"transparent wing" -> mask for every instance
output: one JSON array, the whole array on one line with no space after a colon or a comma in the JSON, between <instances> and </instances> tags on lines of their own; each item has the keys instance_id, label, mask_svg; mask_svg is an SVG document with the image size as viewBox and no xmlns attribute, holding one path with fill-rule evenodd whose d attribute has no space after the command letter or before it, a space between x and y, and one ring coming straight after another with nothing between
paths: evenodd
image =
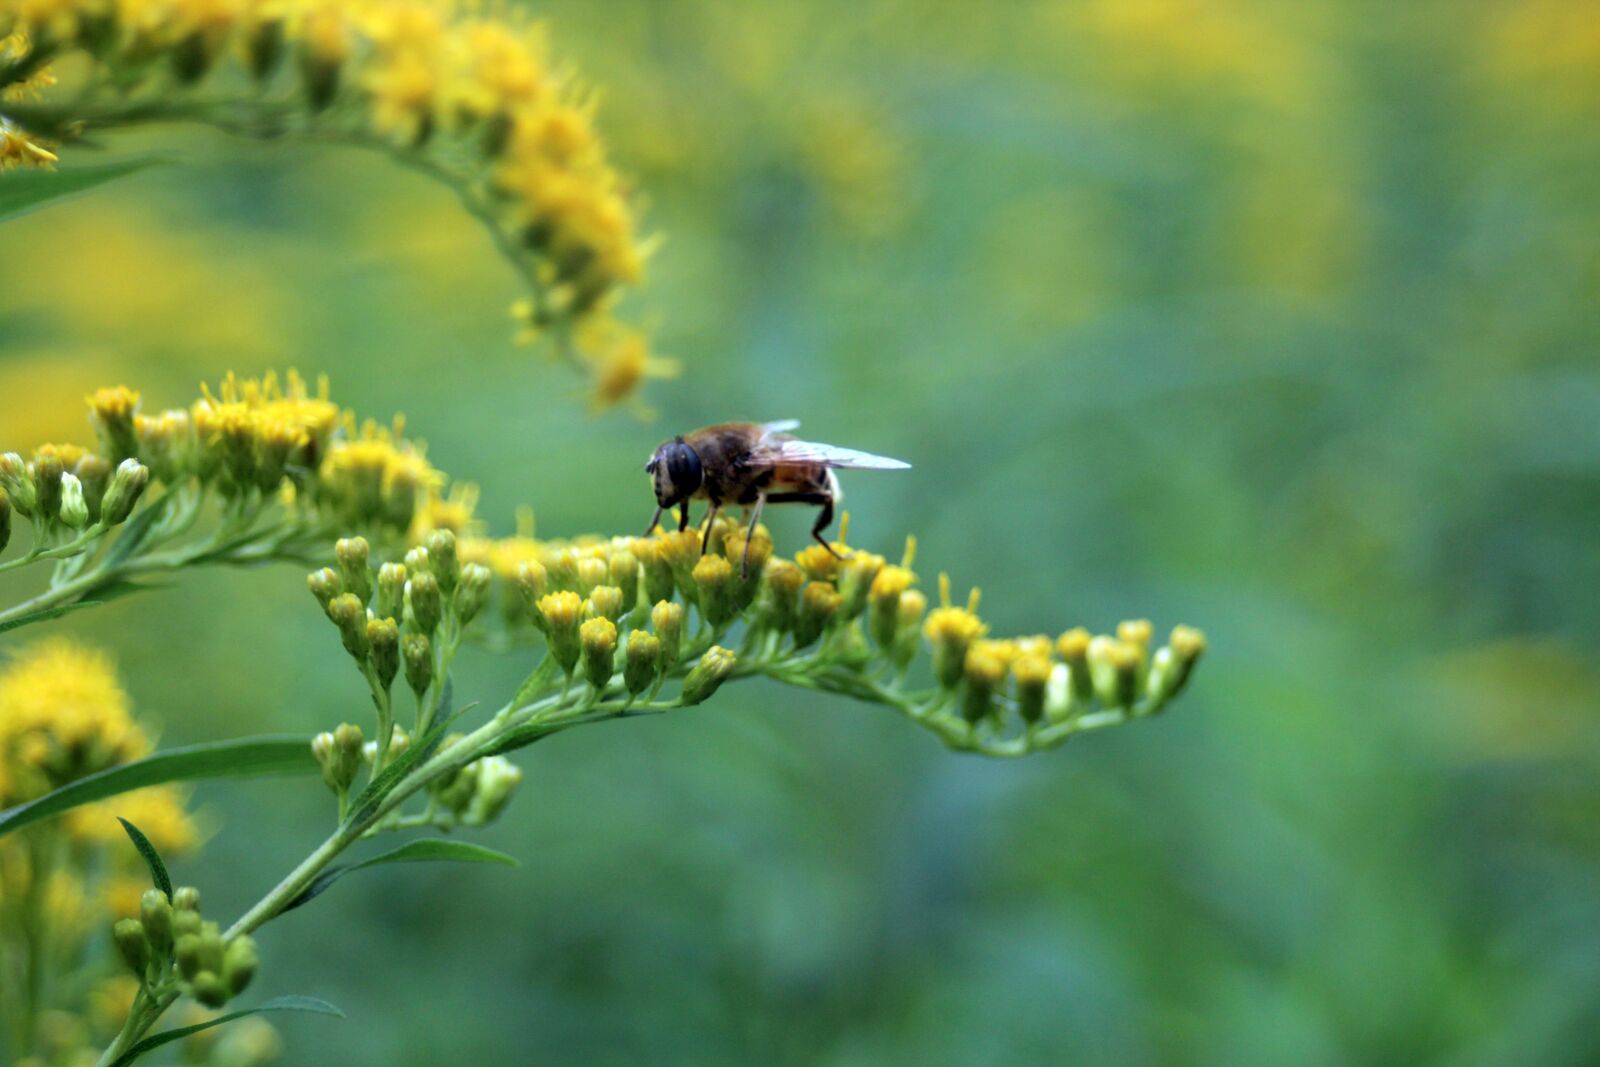
<instances>
[{"instance_id":1,"label":"transparent wing","mask_svg":"<svg viewBox=\"0 0 1600 1067\"><path fill-rule=\"evenodd\" d=\"M898 470L910 468L910 464L899 460L850 449L813 442L791 439L767 442L776 460L783 462L806 462L821 463L831 468L848 469Z\"/></svg>"},{"instance_id":2,"label":"transparent wing","mask_svg":"<svg viewBox=\"0 0 1600 1067\"><path fill-rule=\"evenodd\" d=\"M799 428L801 424L800 420L794 419L788 419L762 423L760 427L764 435L769 435L789 432Z\"/></svg>"}]
</instances>

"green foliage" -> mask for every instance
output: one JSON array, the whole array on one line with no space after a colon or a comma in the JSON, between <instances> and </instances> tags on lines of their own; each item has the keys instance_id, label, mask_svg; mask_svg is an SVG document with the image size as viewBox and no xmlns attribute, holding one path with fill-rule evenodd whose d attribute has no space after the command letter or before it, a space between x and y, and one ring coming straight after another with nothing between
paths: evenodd
<instances>
[{"instance_id":1,"label":"green foliage","mask_svg":"<svg viewBox=\"0 0 1600 1067\"><path fill-rule=\"evenodd\" d=\"M74 165L58 170L27 169L6 173L0 184L0 222L31 212L60 199L86 192L113 180L139 172L164 161L157 158L135 158L94 165Z\"/></svg>"},{"instance_id":2,"label":"green foliage","mask_svg":"<svg viewBox=\"0 0 1600 1067\"><path fill-rule=\"evenodd\" d=\"M148 1052L191 1035L249 1016L277 1012L298 1012L325 1015L343 1019L346 1015L334 1005L315 997L293 994L274 998L256 1007L227 1013L200 1023L164 1031L145 1038L132 1045L126 1052L112 1061L109 1067L126 1067Z\"/></svg>"}]
</instances>

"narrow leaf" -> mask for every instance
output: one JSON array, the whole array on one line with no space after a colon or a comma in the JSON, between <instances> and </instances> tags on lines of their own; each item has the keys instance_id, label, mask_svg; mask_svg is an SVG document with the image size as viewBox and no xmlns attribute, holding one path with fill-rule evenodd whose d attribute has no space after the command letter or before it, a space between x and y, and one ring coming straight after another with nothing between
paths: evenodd
<instances>
[{"instance_id":1,"label":"narrow leaf","mask_svg":"<svg viewBox=\"0 0 1600 1067\"><path fill-rule=\"evenodd\" d=\"M284 907L279 914L297 908L318 896L346 874L369 867L395 863L422 862L450 862L483 863L518 867L518 861L510 855L471 843L434 838L426 838L412 841L394 850L366 860L325 870L300 894Z\"/></svg>"},{"instance_id":2,"label":"narrow leaf","mask_svg":"<svg viewBox=\"0 0 1600 1067\"><path fill-rule=\"evenodd\" d=\"M98 605L99 601L79 601L74 603L64 604L42 609L5 621L0 621L0 633L35 623L57 618L70 612Z\"/></svg>"},{"instance_id":3,"label":"narrow leaf","mask_svg":"<svg viewBox=\"0 0 1600 1067\"><path fill-rule=\"evenodd\" d=\"M132 556L148 537L156 524L165 514L173 497L173 492L167 491L133 515L120 529L118 536L107 551L104 562L109 568L114 567Z\"/></svg>"},{"instance_id":4,"label":"narrow leaf","mask_svg":"<svg viewBox=\"0 0 1600 1067\"><path fill-rule=\"evenodd\" d=\"M468 705L455 714L445 714L450 695L449 683L447 682L439 720L420 738L413 738L411 744L364 787L351 804L347 823L353 825L366 819L393 787L409 772L434 754L442 742L447 728L474 705Z\"/></svg>"},{"instance_id":5,"label":"narrow leaf","mask_svg":"<svg viewBox=\"0 0 1600 1067\"><path fill-rule=\"evenodd\" d=\"M269 736L195 745L156 753L141 760L117 766L68 784L31 802L0 812L0 836L60 812L147 786L179 781L281 774L317 774L320 770L310 752L310 737Z\"/></svg>"},{"instance_id":6,"label":"narrow leaf","mask_svg":"<svg viewBox=\"0 0 1600 1067\"><path fill-rule=\"evenodd\" d=\"M91 166L77 166L59 170L15 169L0 177L0 221L24 214L57 199L86 191L107 182L139 171L162 161L154 158L143 158Z\"/></svg>"},{"instance_id":7,"label":"narrow leaf","mask_svg":"<svg viewBox=\"0 0 1600 1067\"><path fill-rule=\"evenodd\" d=\"M149 867L153 883L160 890L170 899L173 891L171 880L163 861L158 852L143 832L128 820L118 815L118 820Z\"/></svg>"},{"instance_id":8,"label":"narrow leaf","mask_svg":"<svg viewBox=\"0 0 1600 1067\"><path fill-rule=\"evenodd\" d=\"M345 1018L344 1013L335 1006L318 998L301 995L287 995L270 1000L254 1008L231 1012L201 1023L169 1030L146 1037L132 1046L109 1067L126 1067L145 1053L198 1032L245 1017L263 1013L296 1011Z\"/></svg>"}]
</instances>

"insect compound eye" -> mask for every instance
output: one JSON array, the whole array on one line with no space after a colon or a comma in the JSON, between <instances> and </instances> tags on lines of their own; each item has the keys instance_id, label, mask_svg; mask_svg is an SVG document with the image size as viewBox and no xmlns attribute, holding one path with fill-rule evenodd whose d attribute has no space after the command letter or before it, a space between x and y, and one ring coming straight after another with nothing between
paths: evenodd
<instances>
[{"instance_id":1,"label":"insect compound eye","mask_svg":"<svg viewBox=\"0 0 1600 1067\"><path fill-rule=\"evenodd\" d=\"M644 471L649 474L655 474L659 464L657 459L653 456L648 460L644 468Z\"/></svg>"},{"instance_id":2,"label":"insect compound eye","mask_svg":"<svg viewBox=\"0 0 1600 1067\"><path fill-rule=\"evenodd\" d=\"M663 452L669 478L677 492L686 497L700 488L704 477L701 461L697 453L686 444L674 443Z\"/></svg>"}]
</instances>

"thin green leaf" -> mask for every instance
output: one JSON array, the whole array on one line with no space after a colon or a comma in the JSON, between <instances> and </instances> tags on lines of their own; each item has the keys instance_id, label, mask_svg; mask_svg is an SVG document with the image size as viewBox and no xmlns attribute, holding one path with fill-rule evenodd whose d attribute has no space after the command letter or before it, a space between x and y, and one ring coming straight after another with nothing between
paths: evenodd
<instances>
[{"instance_id":1,"label":"thin green leaf","mask_svg":"<svg viewBox=\"0 0 1600 1067\"><path fill-rule=\"evenodd\" d=\"M17 217L55 200L89 190L109 181L131 174L163 161L156 158L141 158L91 166L77 166L56 170L46 170L33 168L12 170L0 178L0 220Z\"/></svg>"},{"instance_id":2,"label":"thin green leaf","mask_svg":"<svg viewBox=\"0 0 1600 1067\"><path fill-rule=\"evenodd\" d=\"M369 867L395 863L420 862L450 862L483 863L517 867L520 863L510 855L472 843L434 838L426 838L412 841L394 850L357 863L331 868L323 872L303 891L281 910L280 914L299 907L322 893L346 874Z\"/></svg>"},{"instance_id":3,"label":"thin green leaf","mask_svg":"<svg viewBox=\"0 0 1600 1067\"><path fill-rule=\"evenodd\" d=\"M339 1008L318 998L301 995L287 995L270 1000L254 1008L231 1012L201 1023L169 1030L146 1037L132 1046L109 1067L126 1067L145 1053L198 1032L248 1016L265 1013L294 1011L325 1015L343 1019L345 1015Z\"/></svg>"},{"instance_id":4,"label":"thin green leaf","mask_svg":"<svg viewBox=\"0 0 1600 1067\"><path fill-rule=\"evenodd\" d=\"M132 517L120 528L120 532L106 553L104 564L109 568L117 566L135 553L148 537L156 524L164 515L174 494L167 490Z\"/></svg>"},{"instance_id":5,"label":"thin green leaf","mask_svg":"<svg viewBox=\"0 0 1600 1067\"><path fill-rule=\"evenodd\" d=\"M79 601L74 603L64 604L38 610L0 623L0 634L30 624L50 620L80 609L96 606L100 601Z\"/></svg>"},{"instance_id":6,"label":"thin green leaf","mask_svg":"<svg viewBox=\"0 0 1600 1067\"><path fill-rule=\"evenodd\" d=\"M170 899L173 891L171 880L164 863L158 852L143 832L125 818L118 816L118 820L147 864L151 873L153 884Z\"/></svg>"},{"instance_id":7,"label":"thin green leaf","mask_svg":"<svg viewBox=\"0 0 1600 1067\"><path fill-rule=\"evenodd\" d=\"M179 781L281 774L317 774L320 770L310 751L310 738L302 736L269 736L195 745L156 753L140 760L114 767L71 783L31 802L0 812L0 836L61 812L143 787Z\"/></svg>"},{"instance_id":8,"label":"thin green leaf","mask_svg":"<svg viewBox=\"0 0 1600 1067\"><path fill-rule=\"evenodd\" d=\"M458 718L474 705L469 705L454 714L444 714L450 692L448 684L445 693L446 704L441 706L440 719L420 739L416 739L362 790L351 804L347 824L354 825L366 819L395 785L414 768L433 755L442 742L447 728Z\"/></svg>"}]
</instances>

